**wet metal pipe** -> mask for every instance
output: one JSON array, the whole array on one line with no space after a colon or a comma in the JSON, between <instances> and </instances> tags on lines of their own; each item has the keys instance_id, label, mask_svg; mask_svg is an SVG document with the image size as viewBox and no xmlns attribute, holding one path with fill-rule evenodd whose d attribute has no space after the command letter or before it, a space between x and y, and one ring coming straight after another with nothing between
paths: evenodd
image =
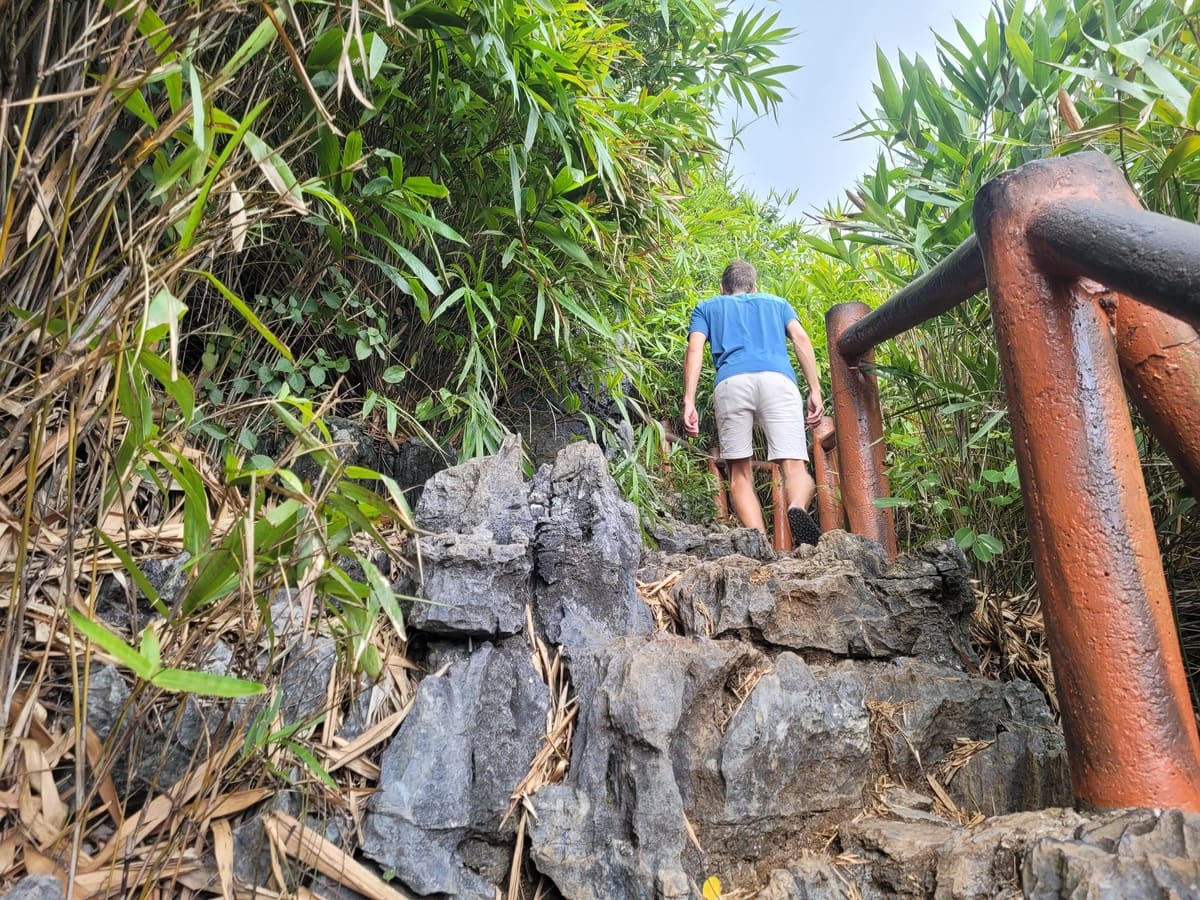
<instances>
[{"instance_id":1,"label":"wet metal pipe","mask_svg":"<svg viewBox=\"0 0 1200 900\"><path fill-rule=\"evenodd\" d=\"M947 312L985 288L986 284L982 258L976 237L972 235L930 271L912 282L875 310L851 327L839 341L837 347L846 357L854 358L933 317Z\"/></svg>"},{"instance_id":2,"label":"wet metal pipe","mask_svg":"<svg viewBox=\"0 0 1200 900\"><path fill-rule=\"evenodd\" d=\"M851 532L878 541L893 559L898 552L892 509L876 507L875 501L890 494L883 464L885 451L877 380L863 368L873 364L873 352L867 352L849 357L841 352L830 352L829 359L835 420L837 424L839 469L842 498ZM863 302L835 304L825 315L829 348L837 348L843 335L870 310Z\"/></svg>"},{"instance_id":3,"label":"wet metal pipe","mask_svg":"<svg viewBox=\"0 0 1200 900\"><path fill-rule=\"evenodd\" d=\"M1028 228L1054 206L1097 196L1113 164L1097 153L1033 162L991 181L978 194L973 215L988 274L988 285L1007 394L1027 522L1061 709L1073 788L1080 801L1094 807L1173 807L1200 811L1200 741L1192 711L1158 547L1109 321L1092 284L1047 271Z\"/></svg>"},{"instance_id":4,"label":"wet metal pipe","mask_svg":"<svg viewBox=\"0 0 1200 900\"><path fill-rule=\"evenodd\" d=\"M1104 199L1078 197L1045 206L1030 221L1029 236L1040 255L1058 274L1087 277L1192 324L1200 326L1200 225Z\"/></svg>"}]
</instances>

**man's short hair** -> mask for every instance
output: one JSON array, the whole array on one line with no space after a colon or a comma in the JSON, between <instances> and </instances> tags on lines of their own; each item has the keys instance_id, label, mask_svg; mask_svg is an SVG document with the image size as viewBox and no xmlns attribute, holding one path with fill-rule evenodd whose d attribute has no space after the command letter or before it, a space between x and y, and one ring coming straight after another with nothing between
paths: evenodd
<instances>
[{"instance_id":1,"label":"man's short hair","mask_svg":"<svg viewBox=\"0 0 1200 900\"><path fill-rule=\"evenodd\" d=\"M721 276L721 290L726 295L732 295L755 292L756 288L756 271L753 265L746 261L740 259L732 262L726 267Z\"/></svg>"}]
</instances>

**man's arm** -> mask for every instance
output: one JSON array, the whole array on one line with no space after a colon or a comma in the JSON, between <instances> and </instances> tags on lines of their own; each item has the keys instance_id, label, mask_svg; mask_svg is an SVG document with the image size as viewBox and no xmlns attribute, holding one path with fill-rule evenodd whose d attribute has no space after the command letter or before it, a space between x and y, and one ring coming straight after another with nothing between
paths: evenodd
<instances>
[{"instance_id":1,"label":"man's arm","mask_svg":"<svg viewBox=\"0 0 1200 900\"><path fill-rule=\"evenodd\" d=\"M811 340L797 319L792 319L787 326L787 332L808 387L809 392L807 406L807 423L811 428L819 424L824 414L824 405L820 385L816 359Z\"/></svg>"},{"instance_id":2,"label":"man's arm","mask_svg":"<svg viewBox=\"0 0 1200 900\"><path fill-rule=\"evenodd\" d=\"M687 434L694 436L699 433L699 419L695 404L696 392L703 363L703 352L707 338L704 333L692 331L689 335L684 361L684 373L683 424Z\"/></svg>"}]
</instances>

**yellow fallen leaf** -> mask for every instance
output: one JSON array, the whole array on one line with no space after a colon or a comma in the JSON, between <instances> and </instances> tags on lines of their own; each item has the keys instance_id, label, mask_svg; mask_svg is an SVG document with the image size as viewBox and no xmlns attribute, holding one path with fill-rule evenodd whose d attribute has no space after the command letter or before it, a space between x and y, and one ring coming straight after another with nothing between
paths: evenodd
<instances>
[{"instance_id":1,"label":"yellow fallen leaf","mask_svg":"<svg viewBox=\"0 0 1200 900\"><path fill-rule=\"evenodd\" d=\"M718 900L722 895L722 887L720 879L715 876L711 876L703 883L703 895L706 900Z\"/></svg>"}]
</instances>

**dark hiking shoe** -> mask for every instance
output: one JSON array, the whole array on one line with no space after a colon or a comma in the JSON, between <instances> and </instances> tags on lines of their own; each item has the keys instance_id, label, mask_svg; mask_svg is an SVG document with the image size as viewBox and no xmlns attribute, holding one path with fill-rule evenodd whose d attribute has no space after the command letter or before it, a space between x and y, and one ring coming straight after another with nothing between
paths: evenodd
<instances>
[{"instance_id":1,"label":"dark hiking shoe","mask_svg":"<svg viewBox=\"0 0 1200 900\"><path fill-rule=\"evenodd\" d=\"M806 510L796 507L788 509L787 514L794 548L803 545L815 545L820 537L821 533L820 529Z\"/></svg>"}]
</instances>

